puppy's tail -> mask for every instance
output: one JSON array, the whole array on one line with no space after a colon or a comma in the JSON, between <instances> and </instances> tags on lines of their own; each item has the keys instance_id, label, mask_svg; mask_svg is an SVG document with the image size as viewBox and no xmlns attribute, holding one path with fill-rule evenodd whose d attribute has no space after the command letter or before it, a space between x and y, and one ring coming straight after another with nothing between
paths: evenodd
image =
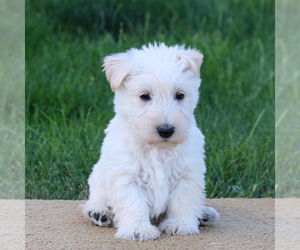
<instances>
[{"instance_id":1,"label":"puppy's tail","mask_svg":"<svg viewBox=\"0 0 300 250\"><path fill-rule=\"evenodd\" d=\"M199 218L200 224L200 226L205 225L211 225L216 222L219 218L219 215L215 208L209 207L204 207L201 218Z\"/></svg>"}]
</instances>

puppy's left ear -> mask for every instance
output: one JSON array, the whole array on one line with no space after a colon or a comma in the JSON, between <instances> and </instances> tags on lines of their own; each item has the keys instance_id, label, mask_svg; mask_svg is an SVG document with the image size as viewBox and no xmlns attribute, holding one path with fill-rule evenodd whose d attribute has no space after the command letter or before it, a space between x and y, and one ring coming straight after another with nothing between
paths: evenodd
<instances>
[{"instance_id":1,"label":"puppy's left ear","mask_svg":"<svg viewBox=\"0 0 300 250\"><path fill-rule=\"evenodd\" d=\"M129 73L131 68L129 55L125 53L117 53L119 54L114 54L110 56L105 57L104 60L103 67L104 67L103 71L105 71L108 82L109 81L112 91L115 91L121 84L125 78Z\"/></svg>"},{"instance_id":2,"label":"puppy's left ear","mask_svg":"<svg viewBox=\"0 0 300 250\"><path fill-rule=\"evenodd\" d=\"M179 52L178 56L177 54L177 59L180 60L184 59L187 63L187 67L183 70L185 71L190 70L196 74L198 76L200 76L200 68L202 64L203 60L203 55L200 51L193 49L187 49Z\"/></svg>"}]
</instances>

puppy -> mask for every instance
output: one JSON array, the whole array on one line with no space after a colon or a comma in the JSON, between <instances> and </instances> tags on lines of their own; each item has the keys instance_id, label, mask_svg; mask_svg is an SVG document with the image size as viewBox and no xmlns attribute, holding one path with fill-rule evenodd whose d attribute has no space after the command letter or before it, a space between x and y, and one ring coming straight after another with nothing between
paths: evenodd
<instances>
[{"instance_id":1,"label":"puppy","mask_svg":"<svg viewBox=\"0 0 300 250\"><path fill-rule=\"evenodd\" d=\"M174 46L168 47L163 43L144 46L140 49L131 49L124 53L113 54L104 58L104 71L112 89L115 93L114 102L115 116L110 122L106 130L106 135L101 150L101 157L94 167L88 181L90 189L89 199L83 207L83 212L86 218L97 225L106 227L113 226L118 228L115 237L131 240L149 241L159 238L161 233L172 235L186 235L199 234L199 224L211 224L220 217L214 208L204 206L205 194L205 172L204 137L197 125L193 114L198 101L200 82L200 67L204 56L199 51L190 48L186 49L182 46Z\"/></svg>"}]
</instances>

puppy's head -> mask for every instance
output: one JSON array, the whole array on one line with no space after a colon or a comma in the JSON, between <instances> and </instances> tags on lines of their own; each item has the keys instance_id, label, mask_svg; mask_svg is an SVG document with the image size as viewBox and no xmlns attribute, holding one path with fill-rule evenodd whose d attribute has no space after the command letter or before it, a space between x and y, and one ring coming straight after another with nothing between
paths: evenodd
<instances>
[{"instance_id":1,"label":"puppy's head","mask_svg":"<svg viewBox=\"0 0 300 250\"><path fill-rule=\"evenodd\" d=\"M120 53L109 56L104 59L104 69L112 90L116 93L114 101L116 114L121 116L128 122L128 126L134 131L135 136L148 145L166 149L171 148L185 141L188 135L191 124L195 122L193 115L198 99L198 89L200 85L200 67L204 56L199 51L192 49L185 49L184 46L177 46L167 47L164 43L157 45L157 44L145 46L140 49L132 49L124 53Z\"/></svg>"}]
</instances>

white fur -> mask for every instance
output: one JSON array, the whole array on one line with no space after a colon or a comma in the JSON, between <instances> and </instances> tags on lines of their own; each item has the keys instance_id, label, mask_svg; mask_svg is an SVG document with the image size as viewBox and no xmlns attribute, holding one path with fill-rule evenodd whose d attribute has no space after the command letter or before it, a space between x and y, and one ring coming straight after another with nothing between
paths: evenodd
<instances>
[{"instance_id":1,"label":"white fur","mask_svg":"<svg viewBox=\"0 0 300 250\"><path fill-rule=\"evenodd\" d=\"M84 215L91 221L100 226L115 225L118 229L115 237L124 239L145 241L157 239L162 231L170 235L199 234L199 220L206 216L207 220L202 224L209 224L218 219L218 213L212 208L204 207L205 193L205 186L204 137L197 126L193 113L198 101L198 90L200 86L200 67L204 56L199 51L181 46L168 47L163 44L143 46L141 50L135 49L106 57L104 61L104 69L112 89L115 93L114 105L116 114L106 129L106 135L101 150L101 156L89 178L90 194L89 199L83 207ZM157 128L165 124L175 127L175 133L169 138L163 138L158 134ZM158 227L151 225L150 219L158 217L166 212ZM146 93L152 97L149 101L142 100L140 96ZM181 101L175 98L178 92L184 93L185 97ZM108 217L107 221L101 223L101 217L104 213ZM100 219L96 220L93 216L95 212L100 214Z\"/></svg>"}]
</instances>

